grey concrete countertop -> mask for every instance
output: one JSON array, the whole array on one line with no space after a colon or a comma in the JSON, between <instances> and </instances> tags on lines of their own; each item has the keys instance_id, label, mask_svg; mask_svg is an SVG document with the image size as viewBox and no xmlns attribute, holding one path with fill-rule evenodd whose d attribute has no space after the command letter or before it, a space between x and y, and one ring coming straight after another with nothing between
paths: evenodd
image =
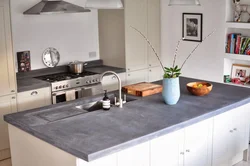
<instances>
[{"instance_id":1,"label":"grey concrete countertop","mask_svg":"<svg viewBox=\"0 0 250 166\"><path fill-rule=\"evenodd\" d=\"M75 106L90 102L96 100L96 96L82 99L71 102L65 103L8 115L4 116L5 121L34 136L77 157L87 161L91 161L136 145L177 130L217 115L250 102L250 89L222 84L214 83L213 91L208 96L200 97L190 95L186 88L186 84L197 80L182 77L180 80L181 86L181 98L177 105L171 106L164 104L161 94L158 94L143 98L138 98L138 100L128 103L121 109L113 107L107 112L100 110L88 113L80 113L76 111ZM67 119L65 115L71 116Z\"/></svg>"},{"instance_id":2,"label":"grey concrete countertop","mask_svg":"<svg viewBox=\"0 0 250 166\"><path fill-rule=\"evenodd\" d=\"M31 90L42 88L49 87L52 85L48 82L44 81L34 78L25 78L21 79L17 79L17 89L18 93Z\"/></svg>"}]
</instances>

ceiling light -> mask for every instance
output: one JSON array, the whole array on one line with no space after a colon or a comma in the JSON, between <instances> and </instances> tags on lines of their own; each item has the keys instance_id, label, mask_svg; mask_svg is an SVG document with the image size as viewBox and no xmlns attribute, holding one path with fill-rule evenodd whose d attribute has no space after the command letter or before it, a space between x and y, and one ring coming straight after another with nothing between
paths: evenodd
<instances>
[{"instance_id":1,"label":"ceiling light","mask_svg":"<svg viewBox=\"0 0 250 166\"><path fill-rule=\"evenodd\" d=\"M199 0L170 0L169 5L170 6L178 5L176 6L180 5L179 6L183 5L187 5L200 6L201 5Z\"/></svg>"},{"instance_id":2,"label":"ceiling light","mask_svg":"<svg viewBox=\"0 0 250 166\"><path fill-rule=\"evenodd\" d=\"M121 0L87 0L86 5L85 3L85 8L100 9L121 9L123 8L123 4L122 4Z\"/></svg>"}]
</instances>

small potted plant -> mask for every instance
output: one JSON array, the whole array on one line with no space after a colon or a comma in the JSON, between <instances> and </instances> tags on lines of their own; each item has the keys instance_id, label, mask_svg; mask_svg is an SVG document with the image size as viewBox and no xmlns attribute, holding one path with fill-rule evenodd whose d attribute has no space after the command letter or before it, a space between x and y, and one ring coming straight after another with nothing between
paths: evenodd
<instances>
[{"instance_id":1,"label":"small potted plant","mask_svg":"<svg viewBox=\"0 0 250 166\"><path fill-rule=\"evenodd\" d=\"M179 77L181 74L182 69L184 65L185 65L187 61L200 45L209 37L215 32L215 30L212 32L201 41L203 42L198 43L196 46L187 57L181 66L181 67L175 64L179 47L182 40L182 39L179 40L177 44L174 58L172 67L164 67L162 62L158 54L153 46L146 36L140 31L134 27L130 27L132 28L140 34L147 42L150 47L153 51L159 62L164 72L163 81L163 91L162 93L165 103L169 105L176 105L180 98L180 90Z\"/></svg>"}]
</instances>

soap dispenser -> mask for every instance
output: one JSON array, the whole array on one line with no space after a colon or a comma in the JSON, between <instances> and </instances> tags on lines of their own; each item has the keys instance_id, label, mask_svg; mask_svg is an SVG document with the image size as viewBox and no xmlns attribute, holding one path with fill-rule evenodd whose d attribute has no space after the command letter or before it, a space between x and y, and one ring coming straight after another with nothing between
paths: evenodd
<instances>
[{"instance_id":1,"label":"soap dispenser","mask_svg":"<svg viewBox=\"0 0 250 166\"><path fill-rule=\"evenodd\" d=\"M107 94L107 90L105 90L104 96L102 104L103 110L107 111L110 110L111 106L111 103L109 98Z\"/></svg>"}]
</instances>

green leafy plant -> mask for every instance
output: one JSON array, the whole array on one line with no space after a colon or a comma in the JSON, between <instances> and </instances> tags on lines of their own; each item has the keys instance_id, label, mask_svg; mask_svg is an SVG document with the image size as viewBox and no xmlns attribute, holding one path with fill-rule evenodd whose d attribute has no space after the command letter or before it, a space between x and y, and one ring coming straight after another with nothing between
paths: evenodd
<instances>
[{"instance_id":1,"label":"green leafy plant","mask_svg":"<svg viewBox=\"0 0 250 166\"><path fill-rule=\"evenodd\" d=\"M181 74L181 68L180 68L177 66L176 65L173 69L172 67L170 68L164 67L164 78L176 78L180 76Z\"/></svg>"},{"instance_id":2,"label":"green leafy plant","mask_svg":"<svg viewBox=\"0 0 250 166\"><path fill-rule=\"evenodd\" d=\"M158 54L153 46L147 37L140 31L134 27L131 26L131 28L135 30L137 32L145 39L152 50L157 58L160 64L162 69L163 69L164 75L163 77L166 78L176 78L180 76L181 75L181 71L183 67L186 63L188 60L201 44L217 30L212 31L208 36L207 36L201 41L203 42L198 43L195 47L187 57L184 61L180 68L178 65L175 65L180 44L182 40L182 39L179 40L176 47L173 63L173 66L171 67L164 67L162 62Z\"/></svg>"}]
</instances>

